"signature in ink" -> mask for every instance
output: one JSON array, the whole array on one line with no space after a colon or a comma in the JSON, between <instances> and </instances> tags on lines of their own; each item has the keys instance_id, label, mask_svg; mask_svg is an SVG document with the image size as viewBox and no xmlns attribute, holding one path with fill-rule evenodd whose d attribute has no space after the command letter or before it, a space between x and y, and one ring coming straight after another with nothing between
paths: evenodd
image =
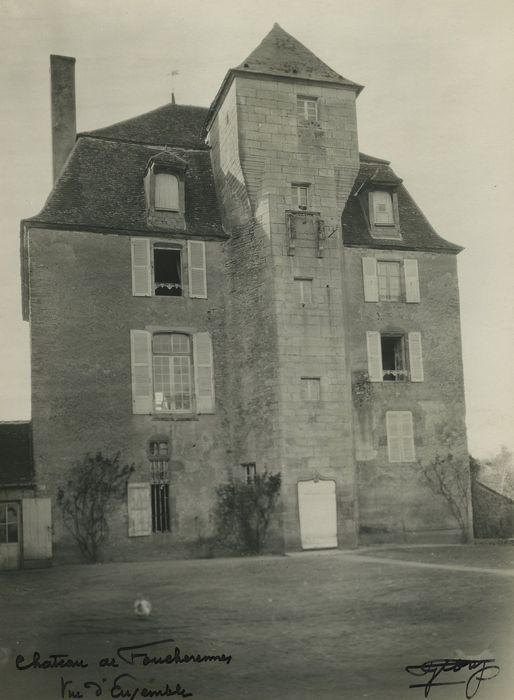
<instances>
[{"instance_id":1,"label":"signature in ink","mask_svg":"<svg viewBox=\"0 0 514 700\"><path fill-rule=\"evenodd\" d=\"M424 683L411 684L409 688L424 688L424 696L427 697L432 687L450 685L465 684L465 691L467 700L474 697L478 690L481 683L497 676L500 670L499 666L494 665L495 659L482 659L478 660L462 659L437 659L439 660L427 661L419 665L413 665L405 667L405 670L412 675L421 677L430 676ZM460 680L441 682L435 682L442 674L451 672L455 674L466 668L472 673L467 680Z\"/></svg>"}]
</instances>

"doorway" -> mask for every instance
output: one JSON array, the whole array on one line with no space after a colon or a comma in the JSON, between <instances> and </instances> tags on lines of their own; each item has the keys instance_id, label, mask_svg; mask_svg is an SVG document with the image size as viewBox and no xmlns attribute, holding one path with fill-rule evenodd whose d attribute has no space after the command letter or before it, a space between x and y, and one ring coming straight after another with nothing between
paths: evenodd
<instances>
[{"instance_id":1,"label":"doorway","mask_svg":"<svg viewBox=\"0 0 514 700\"><path fill-rule=\"evenodd\" d=\"M16 502L0 502L0 569L4 570L15 569L19 568L21 555L20 551L21 533L20 504Z\"/></svg>"},{"instance_id":2,"label":"doorway","mask_svg":"<svg viewBox=\"0 0 514 700\"><path fill-rule=\"evenodd\" d=\"M337 531L336 485L334 480L313 480L298 482L298 496L301 542L303 549L313 549L334 548L338 546Z\"/></svg>"}]
</instances>

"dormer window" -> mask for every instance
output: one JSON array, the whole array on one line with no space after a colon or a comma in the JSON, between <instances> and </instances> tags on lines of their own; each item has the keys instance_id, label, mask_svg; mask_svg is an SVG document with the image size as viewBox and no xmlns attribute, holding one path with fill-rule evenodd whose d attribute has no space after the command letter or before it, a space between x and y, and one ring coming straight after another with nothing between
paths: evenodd
<instances>
[{"instance_id":1,"label":"dormer window","mask_svg":"<svg viewBox=\"0 0 514 700\"><path fill-rule=\"evenodd\" d=\"M163 172L159 172L155 174L155 208L159 210L174 211L179 211L179 183L178 178L174 174Z\"/></svg>"},{"instance_id":2,"label":"dormer window","mask_svg":"<svg viewBox=\"0 0 514 700\"><path fill-rule=\"evenodd\" d=\"M186 208L185 197L185 181L187 166L187 162L175 153L167 150L154 155L148 162L144 177L144 185L147 209L147 223L153 228L186 230L185 212Z\"/></svg>"},{"instance_id":3,"label":"dormer window","mask_svg":"<svg viewBox=\"0 0 514 700\"><path fill-rule=\"evenodd\" d=\"M307 210L309 204L308 200L309 184L292 184L292 194L293 206L301 210Z\"/></svg>"},{"instance_id":4,"label":"dormer window","mask_svg":"<svg viewBox=\"0 0 514 700\"><path fill-rule=\"evenodd\" d=\"M374 224L378 226L383 225L387 226L394 225L393 201L391 193L387 191L374 191L372 194L373 218Z\"/></svg>"}]
</instances>

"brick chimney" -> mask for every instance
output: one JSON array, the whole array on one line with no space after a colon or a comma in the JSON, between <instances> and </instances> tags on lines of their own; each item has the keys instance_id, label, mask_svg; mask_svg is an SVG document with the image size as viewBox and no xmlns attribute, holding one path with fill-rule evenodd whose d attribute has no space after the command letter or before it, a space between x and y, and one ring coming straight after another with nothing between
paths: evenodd
<instances>
[{"instance_id":1,"label":"brick chimney","mask_svg":"<svg viewBox=\"0 0 514 700\"><path fill-rule=\"evenodd\" d=\"M51 54L50 59L51 85L51 110L52 132L53 180L56 181L69 154L74 146L76 135L75 73L75 58Z\"/></svg>"}]
</instances>

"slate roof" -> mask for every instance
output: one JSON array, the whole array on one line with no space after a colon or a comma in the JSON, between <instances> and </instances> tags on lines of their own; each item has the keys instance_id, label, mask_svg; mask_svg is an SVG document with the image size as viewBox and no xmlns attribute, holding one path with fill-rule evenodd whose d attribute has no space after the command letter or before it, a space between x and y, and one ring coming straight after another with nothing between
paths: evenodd
<instances>
[{"instance_id":1,"label":"slate roof","mask_svg":"<svg viewBox=\"0 0 514 700\"><path fill-rule=\"evenodd\" d=\"M27 422L0 422L0 486L28 486L32 484L33 478L32 444L31 437L31 424Z\"/></svg>"},{"instance_id":2,"label":"slate roof","mask_svg":"<svg viewBox=\"0 0 514 700\"><path fill-rule=\"evenodd\" d=\"M359 93L363 87L345 78L332 69L295 38L275 23L270 31L257 47L235 70L247 72L265 73L273 75L307 79L335 83L356 88Z\"/></svg>"},{"instance_id":3,"label":"slate roof","mask_svg":"<svg viewBox=\"0 0 514 700\"><path fill-rule=\"evenodd\" d=\"M457 253L461 251L462 247L449 242L438 235L402 184L402 180L398 178L387 161L362 154L360 156L361 165L352 190L342 215L342 231L344 245L384 249L390 249L421 250L438 252ZM400 228L402 236L402 240L390 239L379 239L372 236L368 224L360 199L357 195L368 184L388 184L397 187Z\"/></svg>"},{"instance_id":4,"label":"slate roof","mask_svg":"<svg viewBox=\"0 0 514 700\"><path fill-rule=\"evenodd\" d=\"M168 103L163 106L133 118L122 121L106 127L82 133L78 136L93 136L97 138L113 139L136 143L142 143L159 146L174 146L189 149L208 150L204 140L204 126L208 112L208 108Z\"/></svg>"},{"instance_id":5,"label":"slate roof","mask_svg":"<svg viewBox=\"0 0 514 700\"><path fill-rule=\"evenodd\" d=\"M54 225L60 225L70 229L105 229L123 232L173 233L172 229L167 230L150 226L147 220L143 179L149 159L161 152L160 148L143 144L83 136L78 139L73 151L41 212L26 221ZM172 152L187 163L185 174L185 217L188 236L227 238L222 228L216 196L209 151L177 148ZM141 140L150 134L143 121L141 125Z\"/></svg>"}]
</instances>

